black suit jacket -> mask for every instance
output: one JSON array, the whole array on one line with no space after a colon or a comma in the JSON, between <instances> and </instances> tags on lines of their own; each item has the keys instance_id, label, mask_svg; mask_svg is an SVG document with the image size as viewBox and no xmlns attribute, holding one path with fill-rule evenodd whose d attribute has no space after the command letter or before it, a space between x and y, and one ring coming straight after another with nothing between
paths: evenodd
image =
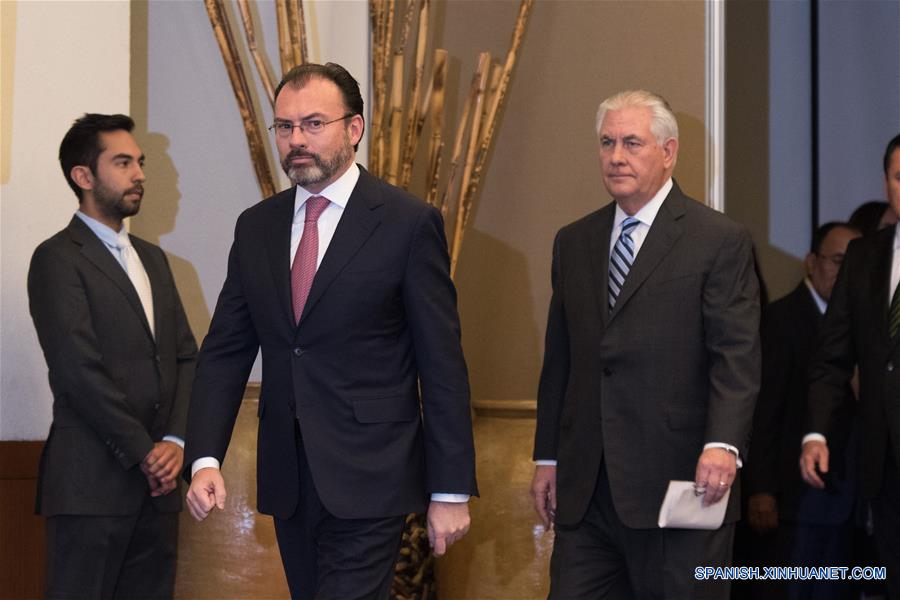
<instances>
[{"instance_id":1,"label":"black suit jacket","mask_svg":"<svg viewBox=\"0 0 900 600\"><path fill-rule=\"evenodd\" d=\"M860 387L858 422L860 430L859 458L858 462L860 491L868 499L880 492L887 452L893 452L895 464L900 465L900 336L891 341L888 330L889 290L894 234L894 227L851 241L829 303L820 334L819 347L810 366L810 420L808 430L824 433L829 442L840 424L840 408L844 399L844 391L855 367L858 363Z\"/></svg>"},{"instance_id":2,"label":"black suit jacket","mask_svg":"<svg viewBox=\"0 0 900 600\"><path fill-rule=\"evenodd\" d=\"M152 291L156 336L152 335L140 300L124 269L92 231L76 216L66 228L41 244L33 254L28 275L28 293L31 313L46 360L53 397L53 421L41 459L36 510L46 516L68 514L116 516L137 513L150 489L138 464L164 435L183 436L197 350L165 256L160 248L131 235L131 239L147 273ZM182 494L178 489L153 501L160 511L180 511Z\"/></svg>"},{"instance_id":3,"label":"black suit jacket","mask_svg":"<svg viewBox=\"0 0 900 600\"><path fill-rule=\"evenodd\" d=\"M545 354L538 395L538 415L534 459L557 459L557 524L574 525L581 520L591 500L601 463L605 462L616 512L628 527L654 529L669 480L693 480L697 461L706 442L728 442L745 454L759 379L759 303L749 234L731 220L683 195L676 184L659 210L611 314L607 309L609 249L615 209L613 203L562 229L556 237L553 256L553 290L547 328ZM733 489L726 519L737 519L739 490Z\"/></svg>"},{"instance_id":4,"label":"black suit jacket","mask_svg":"<svg viewBox=\"0 0 900 600\"><path fill-rule=\"evenodd\" d=\"M844 459L854 450L849 443L855 416L855 405L849 385L844 390L844 402L829 444L835 453L831 471L833 490L818 490L807 485L800 476L798 461L803 436L808 433L807 411L809 360L816 346L822 316L806 284L802 281L793 292L764 308L762 314L762 383L754 417L751 446L744 470L745 494L769 493L778 499L779 519L809 523L834 524L845 522L850 516L855 495L855 472Z\"/></svg>"},{"instance_id":5,"label":"black suit jacket","mask_svg":"<svg viewBox=\"0 0 900 600\"><path fill-rule=\"evenodd\" d=\"M290 286L290 234L296 189L288 189L248 209L238 219L225 282L206 339L202 345L189 417L186 467L202 456L224 457L252 363L261 347L263 369L259 416L257 475L259 511L287 519L298 503L298 468L295 449L295 421L299 423L306 456L321 501L332 514L341 518L376 518L424 510L430 492L477 494L467 372L460 345L460 331L442 221L437 210L362 171L314 280L299 326L293 320Z\"/></svg>"}]
</instances>

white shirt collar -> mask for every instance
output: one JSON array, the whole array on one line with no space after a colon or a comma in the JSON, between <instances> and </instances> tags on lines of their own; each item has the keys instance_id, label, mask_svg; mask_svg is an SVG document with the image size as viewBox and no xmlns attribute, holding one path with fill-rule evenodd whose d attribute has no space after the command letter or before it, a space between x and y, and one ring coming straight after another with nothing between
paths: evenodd
<instances>
[{"instance_id":1,"label":"white shirt collar","mask_svg":"<svg viewBox=\"0 0 900 600\"><path fill-rule=\"evenodd\" d=\"M75 214L83 221L102 242L111 247L118 248L120 244L120 236L124 236L127 241L127 231L123 223L118 233L105 224L91 217L79 209Z\"/></svg>"},{"instance_id":2,"label":"white shirt collar","mask_svg":"<svg viewBox=\"0 0 900 600\"><path fill-rule=\"evenodd\" d=\"M639 221L649 227L651 226L665 199L673 188L673 181L670 176L667 180L650 201L646 204L633 216ZM613 227L614 232L619 228L621 224L628 216L617 203L616 206Z\"/></svg>"},{"instance_id":3,"label":"white shirt collar","mask_svg":"<svg viewBox=\"0 0 900 600\"><path fill-rule=\"evenodd\" d=\"M313 196L322 196L343 209L345 208L360 176L360 169L354 161L350 166L340 177L316 195L312 193L300 186L296 186L296 190L294 206L294 218L297 219L300 208L303 206L307 199Z\"/></svg>"},{"instance_id":4,"label":"white shirt collar","mask_svg":"<svg viewBox=\"0 0 900 600\"><path fill-rule=\"evenodd\" d=\"M804 278L804 282L812 297L820 313L824 315L827 309L827 301L822 298L815 289L810 279L808 277Z\"/></svg>"}]
</instances>

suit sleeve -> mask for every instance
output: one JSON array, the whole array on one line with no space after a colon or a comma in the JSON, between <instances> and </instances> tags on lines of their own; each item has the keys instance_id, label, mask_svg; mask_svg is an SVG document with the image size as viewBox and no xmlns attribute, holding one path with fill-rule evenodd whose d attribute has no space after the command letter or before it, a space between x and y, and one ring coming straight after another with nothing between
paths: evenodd
<instances>
[{"instance_id":1,"label":"suit sleeve","mask_svg":"<svg viewBox=\"0 0 900 600\"><path fill-rule=\"evenodd\" d=\"M95 333L83 280L68 257L49 246L43 245L35 251L30 265L27 282L30 310L51 377L51 384L56 400L72 410L104 441L123 468L128 469L139 463L151 450L154 442L149 433L127 403L126 397L105 366L101 347Z\"/></svg>"},{"instance_id":2,"label":"suit sleeve","mask_svg":"<svg viewBox=\"0 0 900 600\"><path fill-rule=\"evenodd\" d=\"M791 364L791 340L785 338L793 331L783 319L784 312L772 306L772 310L763 310L761 339L762 345L762 372L760 392L754 415L751 441L745 472L746 492L750 494L762 493L779 494L778 476L783 460L793 460L797 457L780 457L787 401L790 390L790 375L795 366Z\"/></svg>"},{"instance_id":3,"label":"suit sleeve","mask_svg":"<svg viewBox=\"0 0 900 600\"><path fill-rule=\"evenodd\" d=\"M192 461L202 457L214 457L222 464L229 443L251 369L258 353L259 343L244 294L240 262L240 245L241 218L236 225L235 239L229 254L226 279L221 290L206 338L201 345L187 418L184 475L189 481Z\"/></svg>"},{"instance_id":4,"label":"suit sleeve","mask_svg":"<svg viewBox=\"0 0 900 600\"><path fill-rule=\"evenodd\" d=\"M749 234L741 228L727 232L734 234L724 236L706 280L702 295L702 310L706 349L709 359L709 392L706 434L706 442L723 442L733 445L746 457L754 409L760 385L759 290Z\"/></svg>"},{"instance_id":5,"label":"suit sleeve","mask_svg":"<svg viewBox=\"0 0 900 600\"><path fill-rule=\"evenodd\" d=\"M807 432L821 433L828 438L834 429L833 418L847 398L847 391L857 359L852 333L853 324L850 295L852 274L859 266L854 249L855 244L851 241L843 265L838 275L819 334L818 340L809 367L808 425Z\"/></svg>"},{"instance_id":6,"label":"suit sleeve","mask_svg":"<svg viewBox=\"0 0 900 600\"><path fill-rule=\"evenodd\" d=\"M184 308L164 252L160 251L165 262L167 272L173 294L175 321L176 367L175 387L173 397L173 404L166 430L164 435L175 435L183 440L185 436L188 408L190 400L191 388L194 379L197 356L197 348L195 339L189 325Z\"/></svg>"},{"instance_id":7,"label":"suit sleeve","mask_svg":"<svg viewBox=\"0 0 900 600\"><path fill-rule=\"evenodd\" d=\"M559 435L560 417L562 410L567 386L570 363L568 334L563 295L563 289L560 262L559 233L554 242L551 272L552 291L545 340L544 358L539 384L537 404L537 419L533 459L538 460L556 460Z\"/></svg>"},{"instance_id":8,"label":"suit sleeve","mask_svg":"<svg viewBox=\"0 0 900 600\"><path fill-rule=\"evenodd\" d=\"M426 485L428 493L478 494L475 476L474 447L469 399L470 395L467 370L463 355L455 289L449 273L449 259L442 219L439 212L432 207L427 207L418 218L404 277L403 299L414 348L421 389L425 435Z\"/></svg>"}]
</instances>

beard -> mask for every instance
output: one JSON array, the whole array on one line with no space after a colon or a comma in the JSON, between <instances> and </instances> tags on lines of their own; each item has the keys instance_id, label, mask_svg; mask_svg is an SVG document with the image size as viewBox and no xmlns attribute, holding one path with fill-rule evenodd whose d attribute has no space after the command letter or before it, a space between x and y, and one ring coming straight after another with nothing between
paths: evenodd
<instances>
[{"instance_id":1,"label":"beard","mask_svg":"<svg viewBox=\"0 0 900 600\"><path fill-rule=\"evenodd\" d=\"M330 158L323 158L322 155L299 149L290 151L281 162L284 171L293 184L303 187L328 181L353 158L353 150L346 135L344 143ZM313 164L297 166L291 164L291 160L297 157L307 157L313 160Z\"/></svg>"},{"instance_id":2,"label":"beard","mask_svg":"<svg viewBox=\"0 0 900 600\"><path fill-rule=\"evenodd\" d=\"M120 221L125 218L136 215L140 209L140 205L144 191L142 184L137 184L121 192L119 192L107 186L98 179L94 187L93 192L94 198L98 209L105 215L115 220ZM138 200L129 200L124 197L134 193L138 194Z\"/></svg>"}]
</instances>

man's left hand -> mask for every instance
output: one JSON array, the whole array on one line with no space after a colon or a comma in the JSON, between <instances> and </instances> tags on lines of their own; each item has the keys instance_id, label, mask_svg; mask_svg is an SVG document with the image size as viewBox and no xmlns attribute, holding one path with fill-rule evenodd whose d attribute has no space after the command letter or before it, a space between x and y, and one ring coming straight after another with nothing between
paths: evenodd
<instances>
[{"instance_id":1,"label":"man's left hand","mask_svg":"<svg viewBox=\"0 0 900 600\"><path fill-rule=\"evenodd\" d=\"M154 444L153 448L142 461L141 466L142 471L149 476L154 476L161 484L171 484L181 471L183 463L183 449L178 444L168 441L162 441Z\"/></svg>"},{"instance_id":2,"label":"man's left hand","mask_svg":"<svg viewBox=\"0 0 900 600\"><path fill-rule=\"evenodd\" d=\"M462 538L468 531L470 524L470 516L467 502L456 503L448 502L431 501L427 513L427 528L429 543L433 550L435 556L442 556L451 545Z\"/></svg>"},{"instance_id":3,"label":"man's left hand","mask_svg":"<svg viewBox=\"0 0 900 600\"><path fill-rule=\"evenodd\" d=\"M697 464L695 476L695 485L699 489L704 489L703 505L708 506L720 501L731 486L736 476L736 457L730 452L721 448L708 448L702 452Z\"/></svg>"}]
</instances>

